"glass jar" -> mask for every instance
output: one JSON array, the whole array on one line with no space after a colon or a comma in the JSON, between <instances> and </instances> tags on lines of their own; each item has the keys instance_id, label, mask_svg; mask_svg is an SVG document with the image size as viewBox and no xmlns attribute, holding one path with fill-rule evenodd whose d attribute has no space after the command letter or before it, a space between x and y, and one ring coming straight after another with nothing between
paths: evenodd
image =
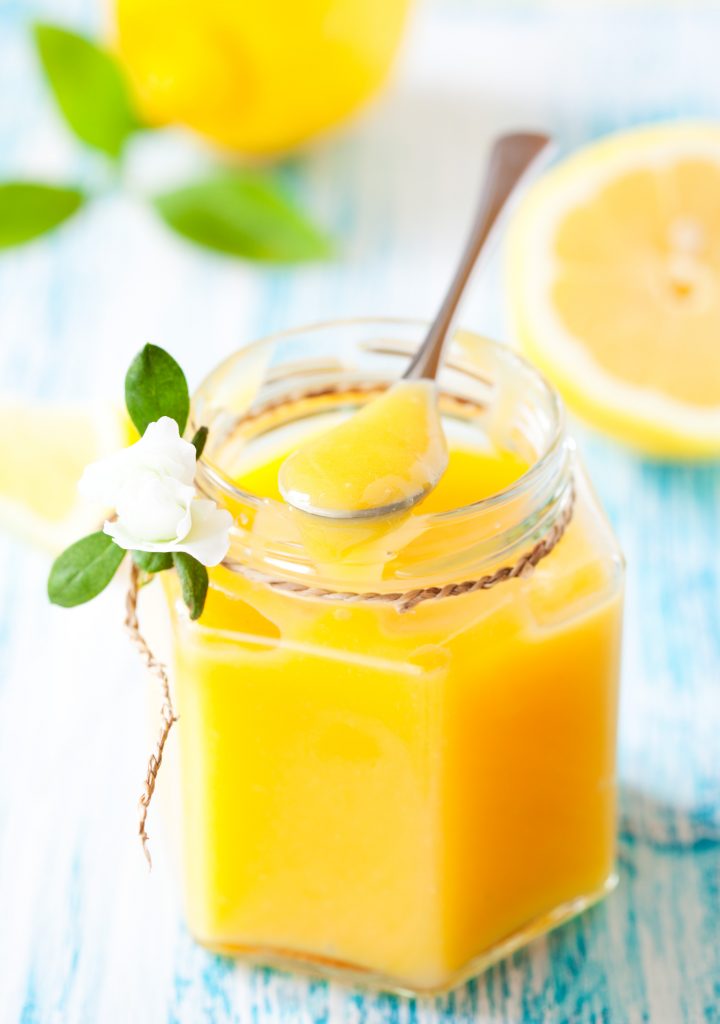
<instances>
[{"instance_id":1,"label":"glass jar","mask_svg":"<svg viewBox=\"0 0 720 1024\"><path fill-rule=\"evenodd\" d=\"M536 371L507 347L458 331L440 381L445 431L482 445L488 437L521 454L531 467L511 485L490 497L439 513L423 513L384 524L332 523L297 512L275 499L238 486L239 468L293 446L302 434L356 408L400 376L426 329L421 322L367 320L323 325L278 335L243 349L211 373L194 397L189 431L208 425L209 442L198 469L198 487L235 516L231 549L225 564L214 571L202 620L192 623L165 573L174 630L174 686L179 719L186 911L191 933L208 949L270 963L335 973L399 991L434 992L451 987L601 898L614 884L615 748L623 573L619 550L565 433L560 399Z\"/></svg>"}]
</instances>

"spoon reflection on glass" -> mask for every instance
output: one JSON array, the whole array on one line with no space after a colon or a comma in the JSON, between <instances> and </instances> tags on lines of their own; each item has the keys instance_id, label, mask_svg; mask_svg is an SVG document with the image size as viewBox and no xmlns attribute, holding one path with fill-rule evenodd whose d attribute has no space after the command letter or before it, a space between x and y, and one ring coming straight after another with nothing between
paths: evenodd
<instances>
[{"instance_id":1,"label":"spoon reflection on glass","mask_svg":"<svg viewBox=\"0 0 720 1024\"><path fill-rule=\"evenodd\" d=\"M504 206L528 167L550 143L546 135L531 133L515 133L500 137L493 146L476 217L457 269L444 300L424 340L400 381L340 424L302 445L285 460L280 469L279 483L284 499L291 505L307 513L335 519L364 518L389 515L411 508L434 488L447 467L448 454L440 417L436 380L456 314L473 269Z\"/></svg>"}]
</instances>

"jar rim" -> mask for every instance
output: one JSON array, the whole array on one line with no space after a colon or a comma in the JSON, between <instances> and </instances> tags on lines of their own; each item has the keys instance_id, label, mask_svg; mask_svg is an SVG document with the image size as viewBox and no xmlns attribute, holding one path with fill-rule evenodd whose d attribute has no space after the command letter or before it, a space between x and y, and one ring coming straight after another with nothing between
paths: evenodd
<instances>
[{"instance_id":1,"label":"jar rim","mask_svg":"<svg viewBox=\"0 0 720 1024\"><path fill-rule=\"evenodd\" d=\"M564 405L557 390L531 362L508 345L466 328L457 327L454 332L468 335L481 341L506 361L534 377L547 398L552 420L552 427L547 443L526 471L497 493L451 509L427 513L418 512L418 518L429 525L445 523L461 517L494 510L523 497L562 455L566 440ZM237 359L269 345L309 333L356 326L391 325L420 328L429 328L429 322L421 318L390 316L361 316L320 321L274 332L244 345L214 367L193 393L193 410L196 398ZM231 499L252 506L267 505L284 508L285 503L242 488L203 454L198 461L198 467L209 477L212 484ZM190 431L195 430L201 424L193 422L191 410Z\"/></svg>"}]
</instances>

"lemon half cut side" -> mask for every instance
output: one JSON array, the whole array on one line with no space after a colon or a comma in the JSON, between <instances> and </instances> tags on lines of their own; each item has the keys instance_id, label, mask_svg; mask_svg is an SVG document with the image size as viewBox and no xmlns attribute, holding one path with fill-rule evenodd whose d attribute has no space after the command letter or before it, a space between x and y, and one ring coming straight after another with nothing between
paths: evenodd
<instances>
[{"instance_id":1,"label":"lemon half cut side","mask_svg":"<svg viewBox=\"0 0 720 1024\"><path fill-rule=\"evenodd\" d=\"M720 456L720 124L701 122L665 124L615 135L589 146L555 167L527 192L511 222L507 250L507 284L510 314L518 341L528 356L556 383L571 408L592 424L649 454L678 459Z\"/></svg>"},{"instance_id":2,"label":"lemon half cut side","mask_svg":"<svg viewBox=\"0 0 720 1024\"><path fill-rule=\"evenodd\" d=\"M78 482L86 465L133 442L138 437L123 410L104 402L63 405L32 404L10 398L0 400L0 434L15 441L6 446L0 468L0 531L13 535L54 553L86 534L98 529L107 510L81 498L78 492Z\"/></svg>"}]
</instances>

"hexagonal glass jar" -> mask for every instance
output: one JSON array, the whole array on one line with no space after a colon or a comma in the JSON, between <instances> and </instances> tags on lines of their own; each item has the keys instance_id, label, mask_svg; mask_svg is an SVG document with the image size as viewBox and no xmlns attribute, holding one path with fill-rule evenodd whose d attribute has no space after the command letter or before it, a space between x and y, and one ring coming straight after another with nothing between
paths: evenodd
<instances>
[{"instance_id":1,"label":"hexagonal glass jar","mask_svg":"<svg viewBox=\"0 0 720 1024\"><path fill-rule=\"evenodd\" d=\"M495 442L522 455L530 468L502 492L438 513L422 513L385 527L329 524L293 511L252 481L307 432L350 412L399 377L426 329L420 322L370 320L322 325L278 335L241 350L214 371L195 395L189 430L207 424L211 436L199 468L198 487L235 515L231 550L224 566L212 571L206 612L193 624L166 574L173 623L175 696L179 713L185 892L189 928L203 946L258 961L344 975L385 988L430 993L451 987L601 898L614 885L616 724L623 578L621 554L566 435L558 396L535 370L506 347L460 331L440 380L445 431L465 444ZM486 581L460 594L442 588L472 581Z\"/></svg>"}]
</instances>

